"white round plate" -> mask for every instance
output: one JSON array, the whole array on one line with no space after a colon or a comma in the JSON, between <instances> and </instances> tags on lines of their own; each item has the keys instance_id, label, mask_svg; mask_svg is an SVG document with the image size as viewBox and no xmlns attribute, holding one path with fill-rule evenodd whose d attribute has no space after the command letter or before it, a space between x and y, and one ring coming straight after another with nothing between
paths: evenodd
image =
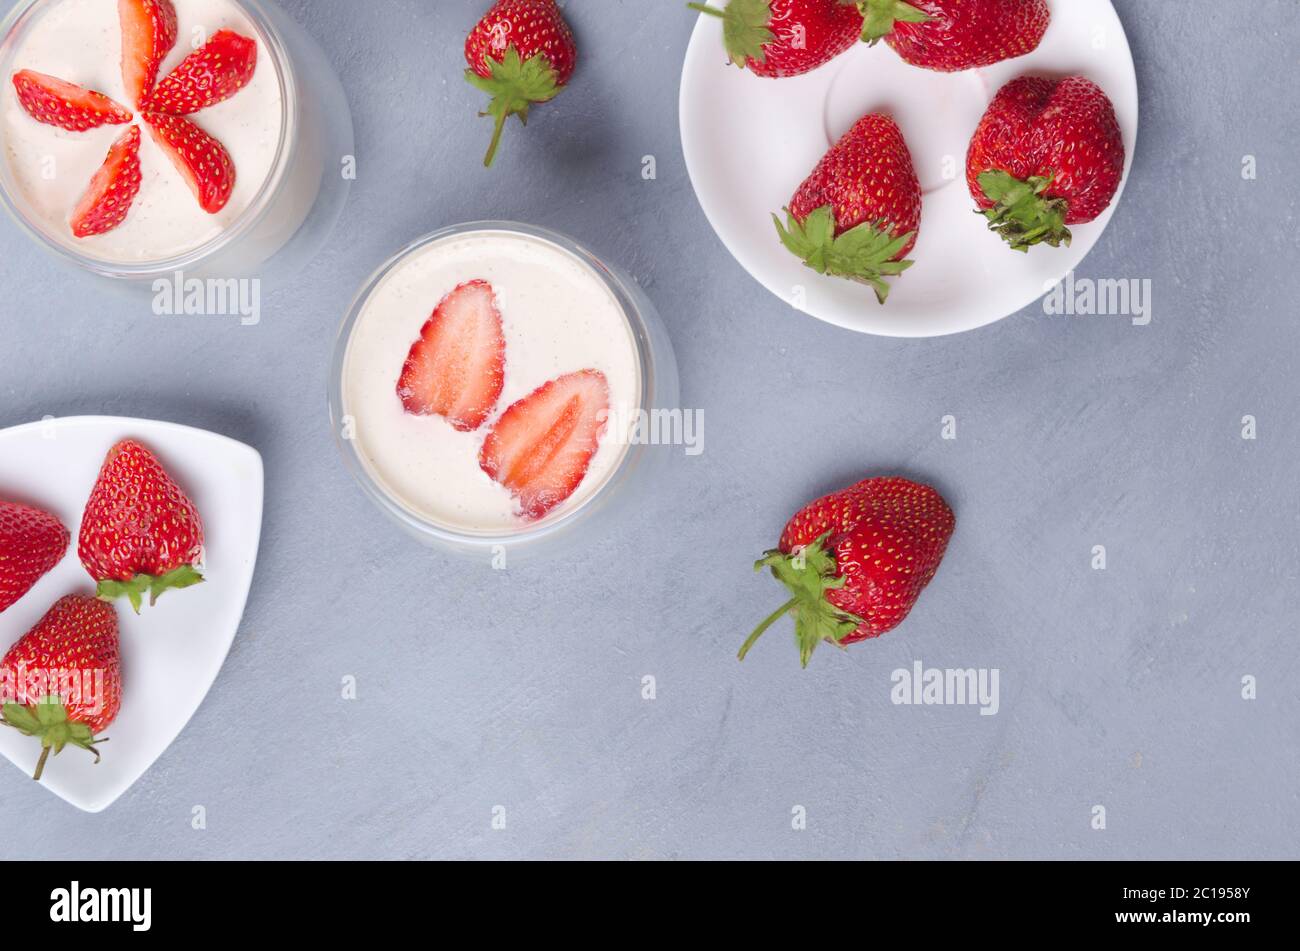
<instances>
[{"instance_id":1,"label":"white round plate","mask_svg":"<svg viewBox=\"0 0 1300 951\"><path fill-rule=\"evenodd\" d=\"M996 91L1020 75L1084 75L1100 85L1112 99L1124 137L1127 179L1138 135L1138 99L1135 69L1126 36L1110 0L1050 0L1052 22L1039 49L1027 56L964 73L940 73L909 66L882 42L874 48L861 44L814 72L788 79L762 79L727 63L720 19L701 14L687 52L682 79L680 111L682 142L688 170L706 217L737 261L776 296L824 321L856 331L896 337L927 337L967 331L991 323L1030 305L1078 265L1101 236L1121 196L1094 222L1074 227L1071 248L1035 247L1028 255L1012 251L977 214L965 180L965 159L970 139ZM862 115L875 111L889 112L898 121L911 150L925 197L919 239L910 257L917 263L894 281L888 304L880 306L869 286L813 273L780 244L770 215L783 209L822 156Z\"/></svg>"},{"instance_id":2,"label":"white round plate","mask_svg":"<svg viewBox=\"0 0 1300 951\"><path fill-rule=\"evenodd\" d=\"M222 436L169 423L114 418L86 417L49 420L0 431L0 498L39 507L57 516L73 535L66 557L18 602L0 614L0 655L36 624L57 599L70 594L94 594L94 583L79 562L76 549L82 511L109 449L123 438L137 439L149 448L195 503L205 523L205 583L169 593L137 617L124 600L117 605L123 665L123 695L120 713L107 731L100 764L88 753L70 747L48 761L41 784L79 809L96 813L108 807L157 760L193 716L220 671L238 629L251 583L259 545L263 502L263 467L260 455L252 448ZM0 780L0 795L29 780L40 754L39 742L6 727L0 730L0 752L19 768Z\"/></svg>"}]
</instances>

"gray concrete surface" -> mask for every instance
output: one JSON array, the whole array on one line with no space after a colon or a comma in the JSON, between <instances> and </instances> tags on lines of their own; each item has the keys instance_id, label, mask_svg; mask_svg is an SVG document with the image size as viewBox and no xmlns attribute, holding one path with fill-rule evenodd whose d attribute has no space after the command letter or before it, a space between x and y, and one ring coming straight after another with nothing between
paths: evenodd
<instances>
[{"instance_id":1,"label":"gray concrete surface","mask_svg":"<svg viewBox=\"0 0 1300 951\"><path fill-rule=\"evenodd\" d=\"M1293 2L1253 3L1249 30L1224 3L1116 0L1136 54L1143 98L1142 137L1125 202L1079 277L1151 279L1154 320L1047 318L1037 306L978 333L917 343L853 336L786 309L738 268L706 224L683 168L676 121L679 70L693 19L677 2L569 2L585 55L579 83L509 141L494 175L478 167L489 130L460 74L460 46L480 2L286 0L338 66L356 114L361 167L341 231L295 284L269 297L261 326L197 319L160 320L67 277L8 223L0 224L0 426L55 414L104 413L164 418L228 433L261 449L269 475L264 547L244 625L219 681L186 731L145 777L105 815L82 816L7 766L0 772L0 858L721 857L1110 858L1297 857L1300 853L1297 435L1299 102ZM442 224L487 217L518 218L572 233L632 271L658 303L677 343L686 405L706 410L706 445L577 557L498 572L419 549L378 517L338 462L322 398L334 331L355 288L397 246ZM933 480L957 509L960 527L940 575L904 629L844 654L825 648L802 673L786 629L772 633L743 666L733 656L745 633L781 599L773 581L749 569L801 502L867 474L891 470ZM891 704L891 672L919 660L929 667L999 669L1000 711ZM658 157L658 180L641 180L644 155ZM340 699L342 677L357 677L358 700ZM1243 155L1257 157L1258 179L1242 180ZM1093 545L1106 546L1107 570L1092 570ZM940 438L945 415L957 417L957 440ZM1245 415L1257 418L1258 439L1241 438ZM1244 676L1257 677L1257 699L1242 699ZM190 827L195 805L206 808L206 830ZM656 700L642 699L643 676L655 677Z\"/></svg>"}]
</instances>

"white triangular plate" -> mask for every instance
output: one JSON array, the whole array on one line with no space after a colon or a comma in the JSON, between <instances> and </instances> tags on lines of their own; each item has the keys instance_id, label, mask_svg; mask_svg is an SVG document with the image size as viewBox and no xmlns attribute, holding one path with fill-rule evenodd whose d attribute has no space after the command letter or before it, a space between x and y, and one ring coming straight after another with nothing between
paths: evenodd
<instances>
[{"instance_id":1,"label":"white triangular plate","mask_svg":"<svg viewBox=\"0 0 1300 951\"><path fill-rule=\"evenodd\" d=\"M124 685L121 713L107 731L102 760L97 766L90 755L71 747L49 761L41 783L78 809L98 813L113 803L162 755L197 710L220 671L239 626L253 576L260 538L264 488L262 459L254 449L220 435L169 423L107 417L79 417L49 420L0 431L0 498L37 506L58 516L73 534L70 549L64 560L17 603L0 615L0 655L29 630L60 597L75 593L93 594L95 586L75 555L82 511L108 450L120 439L135 438L151 449L199 508L206 530L206 582L194 588L170 592L137 617L124 601L119 603ZM27 783L41 753L37 741L4 727L0 731L0 752L19 768L0 783Z\"/></svg>"}]
</instances>

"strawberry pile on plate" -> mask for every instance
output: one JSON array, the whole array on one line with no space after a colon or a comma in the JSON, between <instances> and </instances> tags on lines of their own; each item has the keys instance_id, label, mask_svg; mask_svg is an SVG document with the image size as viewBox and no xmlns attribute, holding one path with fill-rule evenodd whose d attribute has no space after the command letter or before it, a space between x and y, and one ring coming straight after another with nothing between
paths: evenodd
<instances>
[{"instance_id":1,"label":"strawberry pile on plate","mask_svg":"<svg viewBox=\"0 0 1300 951\"><path fill-rule=\"evenodd\" d=\"M968 146L967 177L972 197L991 230L1020 252L1040 243L1055 247L1070 243L1069 225L1093 221L1111 204L1122 180L1126 152L1112 103L1099 86L1084 77L1046 78L1022 76L1005 85L991 104ZM862 41L874 46L882 40L909 65L950 73L979 68L1029 54L1039 47L1052 19L1046 0L729 0L722 8L691 2L692 9L722 18L725 48L732 63L766 79L799 76L825 64ZM915 263L907 257L919 237L923 197L903 132L889 115L865 115L823 158L776 220L778 236L787 249L816 272L870 285L883 305L888 298L889 282Z\"/></svg>"},{"instance_id":2,"label":"strawberry pile on plate","mask_svg":"<svg viewBox=\"0 0 1300 951\"><path fill-rule=\"evenodd\" d=\"M77 548L82 564L97 585L95 596L74 593L60 599L0 660L0 683L3 687L0 723L40 741L43 750L33 778L40 780L49 757L71 745L99 755L97 747L121 707L122 679L116 599L126 597L138 614L147 594L151 605L166 591L202 583L203 525L196 507L145 446L127 439L110 449L83 513ZM38 581L64 558L72 536L55 515L24 504L0 500L0 615L27 594Z\"/></svg>"},{"instance_id":3,"label":"strawberry pile on plate","mask_svg":"<svg viewBox=\"0 0 1300 951\"><path fill-rule=\"evenodd\" d=\"M573 495L584 480L606 430L610 409L610 392L607 379L599 370L585 369L553 379L506 409L493 423L479 451L480 469L512 494L525 520L541 520ZM504 388L506 350L502 318L494 290L486 280L474 280L459 285L440 302L411 347L396 388L406 413L418 416L441 416L460 433L478 432L494 416Z\"/></svg>"},{"instance_id":4,"label":"strawberry pile on plate","mask_svg":"<svg viewBox=\"0 0 1300 951\"><path fill-rule=\"evenodd\" d=\"M159 69L177 42L178 19L171 0L118 0L122 45L121 67L125 90L144 127L180 173L204 211L214 215L227 206L236 182L235 164L224 146L187 117L233 97L250 82L257 68L257 42L228 30L221 30L183 60L168 76L158 80ZM69 217L72 234L80 239L107 233L124 223L141 187L141 130L132 111L100 92L24 68L12 76L19 103L34 120L72 132L83 132L106 125L131 125L112 145L104 162Z\"/></svg>"}]
</instances>

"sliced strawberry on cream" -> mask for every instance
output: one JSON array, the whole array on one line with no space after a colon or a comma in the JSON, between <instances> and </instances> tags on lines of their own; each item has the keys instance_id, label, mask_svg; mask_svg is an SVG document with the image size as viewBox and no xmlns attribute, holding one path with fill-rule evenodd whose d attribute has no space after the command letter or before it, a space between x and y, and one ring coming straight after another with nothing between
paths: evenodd
<instances>
[{"instance_id":1,"label":"sliced strawberry on cream","mask_svg":"<svg viewBox=\"0 0 1300 951\"><path fill-rule=\"evenodd\" d=\"M144 100L153 89L161 65L175 44L178 32L177 13L171 0L119 0L118 7L122 38L122 75L127 93L132 103L141 109Z\"/></svg>"},{"instance_id":2,"label":"sliced strawberry on cream","mask_svg":"<svg viewBox=\"0 0 1300 951\"><path fill-rule=\"evenodd\" d=\"M476 431L485 423L495 408L504 388L505 344L501 317L493 289L487 281L475 280L459 285L441 301L412 346L396 388L407 413L418 416L439 415L444 417L460 432Z\"/></svg>"},{"instance_id":3,"label":"sliced strawberry on cream","mask_svg":"<svg viewBox=\"0 0 1300 951\"><path fill-rule=\"evenodd\" d=\"M610 388L605 375L595 370L584 370L552 380L506 410L489 435L480 453L480 467L494 480L506 487L518 501L525 518L541 519L572 496L586 476L606 428L610 409Z\"/></svg>"},{"instance_id":4,"label":"sliced strawberry on cream","mask_svg":"<svg viewBox=\"0 0 1300 951\"><path fill-rule=\"evenodd\" d=\"M207 44L192 53L154 88L143 107L149 111L178 115L189 115L230 99L251 81L257 66L257 41L228 30L222 30L215 34Z\"/></svg>"},{"instance_id":5,"label":"sliced strawberry on cream","mask_svg":"<svg viewBox=\"0 0 1300 951\"><path fill-rule=\"evenodd\" d=\"M71 225L74 236L84 238L109 232L123 223L141 187L142 179L140 157L141 135L139 128L132 125L112 146L104 163L94 176L86 192L71 217Z\"/></svg>"},{"instance_id":6,"label":"sliced strawberry on cream","mask_svg":"<svg viewBox=\"0 0 1300 951\"><path fill-rule=\"evenodd\" d=\"M82 132L105 125L129 123L134 118L130 111L103 94L48 75L28 70L21 70L12 76L19 102L31 117L42 123L59 127L72 132Z\"/></svg>"},{"instance_id":7,"label":"sliced strawberry on cream","mask_svg":"<svg viewBox=\"0 0 1300 951\"><path fill-rule=\"evenodd\" d=\"M203 209L212 215L220 212L228 202L233 191L236 179L235 167L229 154L221 143L183 117L146 113L143 118L153 137L185 179Z\"/></svg>"}]
</instances>

